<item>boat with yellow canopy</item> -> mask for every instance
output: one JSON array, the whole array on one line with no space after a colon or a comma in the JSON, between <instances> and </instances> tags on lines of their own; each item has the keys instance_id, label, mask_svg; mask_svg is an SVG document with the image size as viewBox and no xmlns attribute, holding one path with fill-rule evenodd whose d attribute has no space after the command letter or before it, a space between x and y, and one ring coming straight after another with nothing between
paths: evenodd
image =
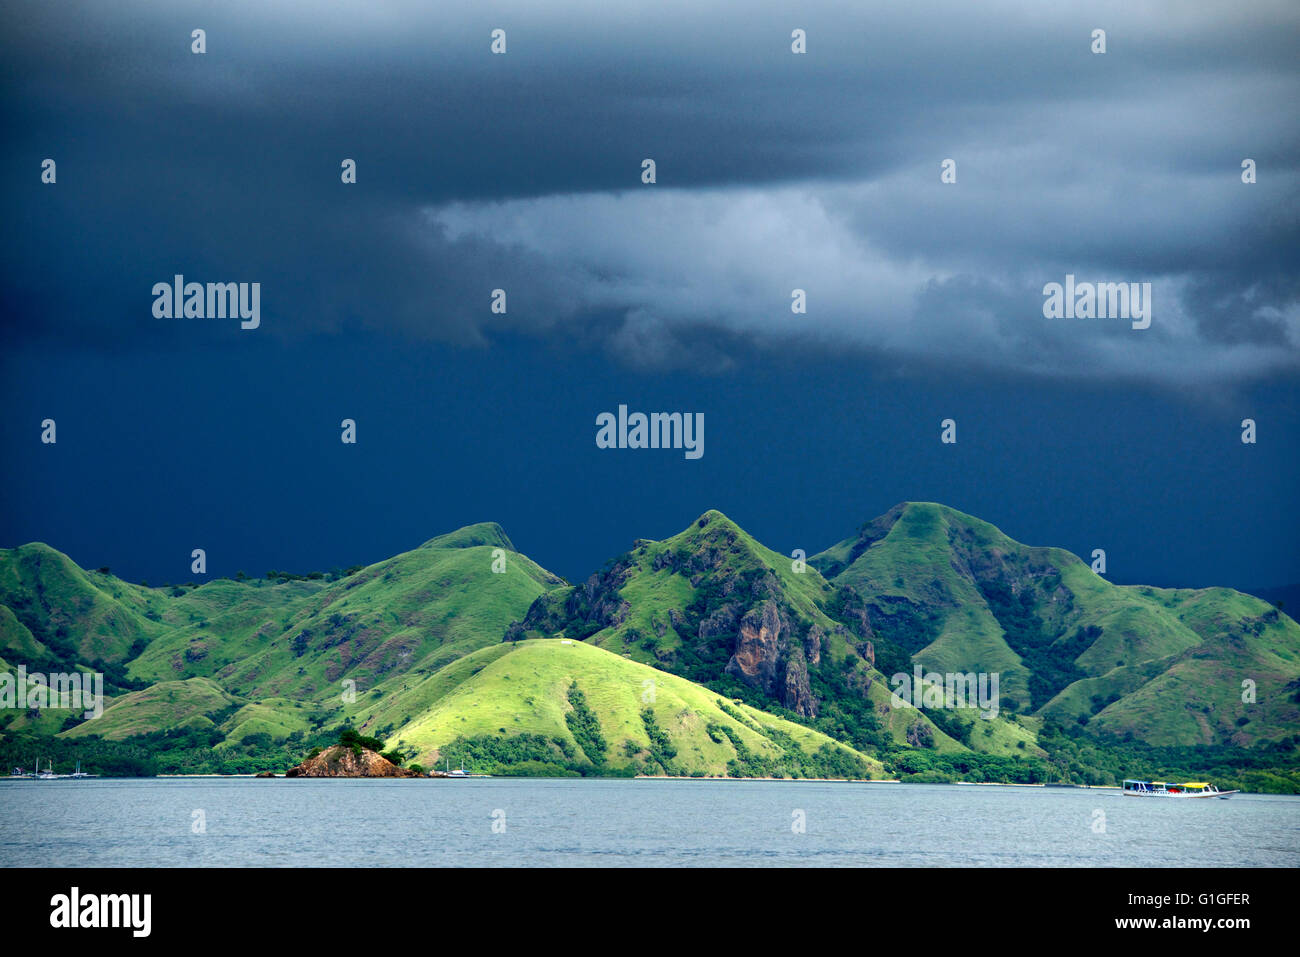
<instances>
[{"instance_id":1,"label":"boat with yellow canopy","mask_svg":"<svg viewBox=\"0 0 1300 957\"><path fill-rule=\"evenodd\" d=\"M1239 792L1238 790L1221 791L1211 783L1203 782L1170 783L1166 782L1151 782L1129 779L1123 781L1123 794L1133 796L1183 798L1227 798Z\"/></svg>"}]
</instances>

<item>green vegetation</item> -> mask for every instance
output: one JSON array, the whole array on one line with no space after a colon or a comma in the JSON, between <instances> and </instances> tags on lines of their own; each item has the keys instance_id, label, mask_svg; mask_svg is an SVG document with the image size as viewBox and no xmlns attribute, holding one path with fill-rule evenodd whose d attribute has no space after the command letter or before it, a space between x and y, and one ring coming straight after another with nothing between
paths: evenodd
<instances>
[{"instance_id":1,"label":"green vegetation","mask_svg":"<svg viewBox=\"0 0 1300 957\"><path fill-rule=\"evenodd\" d=\"M160 774L252 774L267 770L282 772L299 763L305 748L322 749L333 742L334 735L309 737L300 732L277 742L264 735L251 735L235 745L226 744L222 733L218 729L190 726L137 735L118 741L91 736L75 739L20 731L0 733L0 759L6 771L14 767L33 768L38 757L43 767L52 760L60 772L70 772L79 760L83 771L104 776L146 776Z\"/></svg>"},{"instance_id":2,"label":"green vegetation","mask_svg":"<svg viewBox=\"0 0 1300 957\"><path fill-rule=\"evenodd\" d=\"M836 588L811 567L795 572L789 559L764 547L718 511L707 512L680 534L662 542L643 542L611 562L582 589L557 589L538 598L520 627L526 636L578 638L696 682L720 694L816 730L863 751L907 743L908 729L919 723L926 737L940 750L960 746L931 726L928 716L907 707L897 718L883 675L873 665L876 642L861 598L850 588ZM761 659L756 675L746 674L734 661L738 630L754 634ZM880 652L901 667L906 657L883 641Z\"/></svg>"},{"instance_id":3,"label":"green vegetation","mask_svg":"<svg viewBox=\"0 0 1300 957\"><path fill-rule=\"evenodd\" d=\"M1300 788L1300 626L1277 607L1229 589L1172 589L1112 585L1067 551L1020 545L989 524L938 504L904 502L801 567L712 510L664 542L640 541L580 586L571 586L517 552L493 522L469 526L377 564L301 574L279 572L149 588L80 567L44 544L0 550L0 670L100 672L106 695L102 717L49 709L0 709L0 755L14 767L47 758L101 774L244 773L291 767L303 753L341 743L413 767L438 767L451 760L499 774L833 777L1110 784L1124 777L1209 777L1221 786L1294 793ZM972 709L919 709L893 699L888 677L917 663L927 671L998 674L1001 714L989 721Z\"/></svg>"},{"instance_id":4,"label":"green vegetation","mask_svg":"<svg viewBox=\"0 0 1300 957\"><path fill-rule=\"evenodd\" d=\"M355 729L351 727L345 727L339 730L337 742L340 746L350 748L356 757L360 757L364 748L378 753L387 758L388 754L382 754L385 748L384 741L375 737L363 736ZM398 760L394 762L400 764L401 760L400 755Z\"/></svg>"},{"instance_id":5,"label":"green vegetation","mask_svg":"<svg viewBox=\"0 0 1300 957\"><path fill-rule=\"evenodd\" d=\"M565 717L566 723L576 743L591 763L598 768L603 764L605 759L606 743L601 731L599 720L593 711L587 706L585 697L579 689L576 681L570 685L567 696L572 709Z\"/></svg>"},{"instance_id":6,"label":"green vegetation","mask_svg":"<svg viewBox=\"0 0 1300 957\"><path fill-rule=\"evenodd\" d=\"M1290 689L1300 680L1300 625L1263 601L1228 589L1185 590L1112 585L1074 555L1059 549L1024 547L985 522L933 503L905 503L863 527L857 535L810 559L838 587L850 587L865 600L874 630L891 646L903 648L930 671L999 673L1004 708L1077 725L1110 742L1140 741L1163 747L1214 745L1253 747L1300 732L1300 713ZM1243 702L1242 681L1254 682L1256 701ZM954 731L947 718L930 715L948 731ZM978 734L967 745L982 749Z\"/></svg>"},{"instance_id":7,"label":"green vegetation","mask_svg":"<svg viewBox=\"0 0 1300 957\"><path fill-rule=\"evenodd\" d=\"M1039 708L1069 684L1087 676L1074 660L1103 632L1096 624L1077 629L1072 639L1054 643L1054 638L1036 611L1041 598L1038 589L1050 593L1060 586L1060 574L1049 572L1045 581L1038 582L1036 589L1022 588L1017 595L1007 583L995 580L978 582L980 591L1003 631L1003 639L1019 657L1029 671L1028 686L1031 708Z\"/></svg>"},{"instance_id":8,"label":"green vegetation","mask_svg":"<svg viewBox=\"0 0 1300 957\"><path fill-rule=\"evenodd\" d=\"M422 679L394 697L358 708L354 716L359 728L382 728L385 716L404 711L406 701L430 702L389 733L413 749L421 762L437 768L449 759L474 758L499 769L536 761L578 774L705 774L723 776L737 751L729 740L719 742L705 731L710 722L731 727L750 750L769 760L782 757L790 739L811 755L826 747L858 758L862 763L858 777L880 777L880 764L813 730L746 705L728 705L701 686L586 643L529 639L477 651Z\"/></svg>"},{"instance_id":9,"label":"green vegetation","mask_svg":"<svg viewBox=\"0 0 1300 957\"><path fill-rule=\"evenodd\" d=\"M1219 788L1282 794L1300 794L1300 735L1266 743L1257 748L1249 749L1226 745L1177 746L1163 747L1137 742L1118 744L1110 740L1097 740L1075 725L1048 723L1040 734L1039 741L1048 753L1054 780L1085 784L1119 785L1124 778L1173 781L1212 780Z\"/></svg>"},{"instance_id":10,"label":"green vegetation","mask_svg":"<svg viewBox=\"0 0 1300 957\"><path fill-rule=\"evenodd\" d=\"M673 744L670 737L658 724L653 709L646 707L640 713L648 741L648 751L653 762L667 775L677 774L677 767L672 763L677 754L677 750ZM740 749L744 745L736 738L731 741Z\"/></svg>"}]
</instances>

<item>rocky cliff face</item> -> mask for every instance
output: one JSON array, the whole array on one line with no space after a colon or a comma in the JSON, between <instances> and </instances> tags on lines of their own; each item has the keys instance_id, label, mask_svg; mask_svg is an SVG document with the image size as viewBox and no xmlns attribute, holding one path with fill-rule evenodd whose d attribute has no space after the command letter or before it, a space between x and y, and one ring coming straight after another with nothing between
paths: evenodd
<instances>
[{"instance_id":1,"label":"rocky cliff face","mask_svg":"<svg viewBox=\"0 0 1300 957\"><path fill-rule=\"evenodd\" d=\"M506 635L506 640L520 640L528 630L552 633L568 628L568 636L580 640L601 629L616 626L626 619L631 605L618 594L630 575L626 563L621 562L592 575L583 584L542 594L535 600L521 623L511 626Z\"/></svg>"},{"instance_id":2,"label":"rocky cliff face","mask_svg":"<svg viewBox=\"0 0 1300 957\"><path fill-rule=\"evenodd\" d=\"M802 642L795 641L789 615L774 601L769 599L750 609L740 618L734 641L734 651L724 670L778 700L786 707L804 717L817 717L817 703L811 688L805 649L820 661L821 629L814 626ZM707 637L704 633L704 624L718 625L720 621L701 623L701 637Z\"/></svg>"},{"instance_id":3,"label":"rocky cliff face","mask_svg":"<svg viewBox=\"0 0 1300 957\"><path fill-rule=\"evenodd\" d=\"M785 664L785 676L781 699L784 706L806 718L815 718L817 714L817 703L811 689L806 661L801 650L796 645L792 650Z\"/></svg>"},{"instance_id":4,"label":"rocky cliff face","mask_svg":"<svg viewBox=\"0 0 1300 957\"><path fill-rule=\"evenodd\" d=\"M778 663L789 632L789 624L773 601L769 600L748 610L741 619L735 638L734 652L726 667L727 672L768 693L773 692L778 669Z\"/></svg>"},{"instance_id":5,"label":"rocky cliff face","mask_svg":"<svg viewBox=\"0 0 1300 957\"><path fill-rule=\"evenodd\" d=\"M667 542L643 542L582 584L544 594L535 601L523 622L507 631L506 640L542 635L584 640L604 629L619 630L628 620L632 609L622 590L634 581L666 581L670 575L689 584L690 601L665 605L618 635L623 642L646 645L659 667L705 683L728 674L803 717L814 718L825 709L818 696L825 694L827 667L836 669L831 683L844 669L828 658L831 647L846 647L870 668L874 663L873 631L865 602L852 588L794 595L768 556L724 516L707 512L689 529ZM808 594L825 617L809 614ZM869 679L854 686L865 694Z\"/></svg>"},{"instance_id":6,"label":"rocky cliff face","mask_svg":"<svg viewBox=\"0 0 1300 957\"><path fill-rule=\"evenodd\" d=\"M422 777L417 772L399 767L372 750L361 748L359 753L350 747L336 745L307 760L286 772L286 777Z\"/></svg>"}]
</instances>

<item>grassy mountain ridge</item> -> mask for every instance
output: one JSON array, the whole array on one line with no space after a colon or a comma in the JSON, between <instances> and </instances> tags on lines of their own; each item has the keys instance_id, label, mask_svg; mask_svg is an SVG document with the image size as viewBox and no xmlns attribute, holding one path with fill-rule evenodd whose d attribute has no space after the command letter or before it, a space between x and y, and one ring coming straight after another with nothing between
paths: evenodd
<instances>
[{"instance_id":1,"label":"grassy mountain ridge","mask_svg":"<svg viewBox=\"0 0 1300 957\"><path fill-rule=\"evenodd\" d=\"M138 654L141 647L165 631L155 619L160 596L146 588L121 581L107 574L83 570L65 555L42 543L32 543L12 549L0 549L0 604L8 612L0 617L0 652L9 661L45 666L57 664L70 669L78 663L104 662L117 665Z\"/></svg>"},{"instance_id":2,"label":"grassy mountain ridge","mask_svg":"<svg viewBox=\"0 0 1300 957\"><path fill-rule=\"evenodd\" d=\"M1061 549L1024 547L987 523L934 503L904 503L862 528L859 534L809 559L837 584L851 585L863 595L876 630L935 671L998 671L1007 705L1023 713L1073 720L1101 733L1167 745L1250 744L1287 737L1300 730L1294 683L1300 678L1300 625L1260 600L1230 589L1182 590L1111 584L1074 555ZM1242 701L1243 681L1254 682L1256 701Z\"/></svg>"},{"instance_id":3,"label":"grassy mountain ridge","mask_svg":"<svg viewBox=\"0 0 1300 957\"><path fill-rule=\"evenodd\" d=\"M862 750L914 746L957 752L968 746L953 738L929 713L895 703L884 674L877 667L877 639L859 596L851 589L837 587L817 572L763 546L719 511L710 510L677 535L660 542L643 540L582 584L544 593L535 601L514 637L573 637L627 655L827 733ZM1004 748L1008 734L978 739L992 748ZM1010 737L1032 743L1032 734L1009 731ZM954 716L944 715L944 726L963 723Z\"/></svg>"},{"instance_id":4,"label":"grassy mountain ridge","mask_svg":"<svg viewBox=\"0 0 1300 957\"><path fill-rule=\"evenodd\" d=\"M215 596L206 586L178 598L163 618L175 628L131 663L132 675L151 680L202 675L214 677L235 692L251 697L290 695L315 699L337 694L343 678L368 687L389 673L424 666L438 654L461 654L500 640L505 630L545 588L561 585L561 580L514 551L497 525L478 525L428 541L416 549L366 567L333 583L292 582L252 588L233 582L214 583L222 588Z\"/></svg>"},{"instance_id":5,"label":"grassy mountain ridge","mask_svg":"<svg viewBox=\"0 0 1300 957\"><path fill-rule=\"evenodd\" d=\"M1026 780L1093 775L1086 763L1121 745L1214 749L1215 761L1252 748L1285 765L1300 739L1300 625L1263 601L1230 589L1171 589L1113 585L1068 551L1020 545L988 523L935 503L902 503L804 564L767 548L716 509L663 541L640 540L582 583L568 584L517 551L501 526L487 521L429 539L410 551L347 572L150 588L79 567L42 543L0 551L0 670L103 670L108 698L102 718L87 722L65 712L0 710L0 735L125 749L124 767L153 754L165 767L248 767L282 757L348 723L387 739L428 765L454 751L505 773L651 773L878 777L890 773ZM973 709L917 708L894 700L888 676L915 664L937 672L998 673L1001 714L988 721ZM1287 782L1252 757L1259 780ZM1053 748L1084 756L1054 764ZM656 696L641 700L648 680Z\"/></svg>"}]
</instances>

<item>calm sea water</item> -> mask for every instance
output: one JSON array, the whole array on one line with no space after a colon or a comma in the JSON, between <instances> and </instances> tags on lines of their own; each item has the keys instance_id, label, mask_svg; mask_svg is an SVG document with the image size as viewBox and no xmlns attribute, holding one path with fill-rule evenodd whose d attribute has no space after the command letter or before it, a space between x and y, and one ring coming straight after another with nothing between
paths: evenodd
<instances>
[{"instance_id":1,"label":"calm sea water","mask_svg":"<svg viewBox=\"0 0 1300 957\"><path fill-rule=\"evenodd\" d=\"M1169 800L1124 798L1116 791L968 786L732 781L475 779L466 781L356 780L138 779L92 781L0 782L0 866L401 866L405 865L648 866L1288 866L1300 866L1300 797L1238 795L1229 800ZM206 833L194 832L200 810ZM806 829L796 834L800 812Z\"/></svg>"}]
</instances>

